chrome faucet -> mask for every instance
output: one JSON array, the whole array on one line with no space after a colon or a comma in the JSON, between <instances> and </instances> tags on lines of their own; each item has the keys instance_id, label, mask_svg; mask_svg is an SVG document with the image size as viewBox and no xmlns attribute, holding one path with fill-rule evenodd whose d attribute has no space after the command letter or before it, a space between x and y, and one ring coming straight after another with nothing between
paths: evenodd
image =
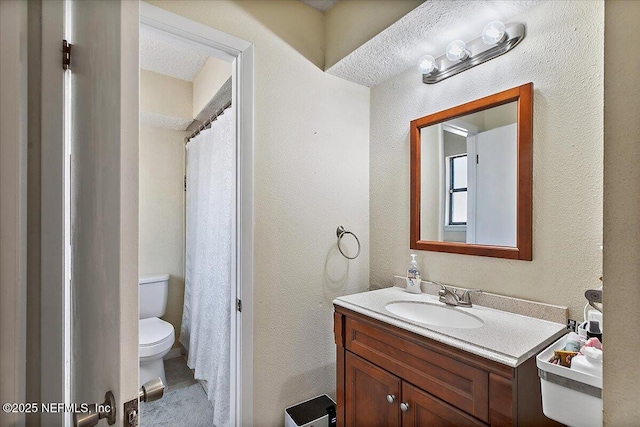
<instances>
[{"instance_id":1,"label":"chrome faucet","mask_svg":"<svg viewBox=\"0 0 640 427\"><path fill-rule=\"evenodd\" d=\"M479 293L483 292L479 289L470 289L464 290L461 296L458 295L455 289L451 289L444 285L438 282L433 281L431 282L442 287L438 292L439 297L439 301L452 306L468 307L472 307L472 301L471 303L470 293L475 292Z\"/></svg>"},{"instance_id":2,"label":"chrome faucet","mask_svg":"<svg viewBox=\"0 0 640 427\"><path fill-rule=\"evenodd\" d=\"M459 305L460 300L457 295L455 291L438 282L432 282L442 287L438 292L439 297L439 301L444 303L448 305L457 306Z\"/></svg>"}]
</instances>

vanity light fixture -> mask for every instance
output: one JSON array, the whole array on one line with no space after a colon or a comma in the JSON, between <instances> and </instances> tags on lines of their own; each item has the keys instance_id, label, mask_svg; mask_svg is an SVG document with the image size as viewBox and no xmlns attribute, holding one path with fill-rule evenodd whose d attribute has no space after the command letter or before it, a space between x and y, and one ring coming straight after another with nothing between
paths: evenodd
<instances>
[{"instance_id":1,"label":"vanity light fixture","mask_svg":"<svg viewBox=\"0 0 640 427\"><path fill-rule=\"evenodd\" d=\"M492 45L500 43L504 41L506 35L504 22L503 24L501 21L492 21L483 28L482 35L482 39L484 43L488 45Z\"/></svg>"},{"instance_id":2,"label":"vanity light fixture","mask_svg":"<svg viewBox=\"0 0 640 427\"><path fill-rule=\"evenodd\" d=\"M438 70L437 64L435 58L431 55L425 55L418 61L418 66L422 74L430 74Z\"/></svg>"},{"instance_id":3,"label":"vanity light fixture","mask_svg":"<svg viewBox=\"0 0 640 427\"><path fill-rule=\"evenodd\" d=\"M454 40L447 45L446 52L446 56L451 62L464 60L469 57L469 52L466 48L466 43L461 40Z\"/></svg>"},{"instance_id":4,"label":"vanity light fixture","mask_svg":"<svg viewBox=\"0 0 640 427\"><path fill-rule=\"evenodd\" d=\"M418 67L423 75L423 83L428 84L436 83L503 54L514 48L525 36L525 25L520 23L505 24L500 21L492 21L484 27L481 36L467 43L461 40L455 40L449 43L444 54L436 58L430 55L423 56L419 61Z\"/></svg>"}]
</instances>

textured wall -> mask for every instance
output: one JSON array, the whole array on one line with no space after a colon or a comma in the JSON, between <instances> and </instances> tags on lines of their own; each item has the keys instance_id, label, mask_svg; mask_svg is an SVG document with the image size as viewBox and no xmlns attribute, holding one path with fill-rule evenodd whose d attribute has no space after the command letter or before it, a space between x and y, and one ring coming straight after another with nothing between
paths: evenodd
<instances>
[{"instance_id":1,"label":"textured wall","mask_svg":"<svg viewBox=\"0 0 640 427\"><path fill-rule=\"evenodd\" d=\"M616 354L637 354L640 350L640 314L637 303L640 299L640 225L638 213L640 209L640 193L637 188L640 177L640 123L638 119L640 108L640 76L637 71L640 60L640 50L625 48L640 38L640 27L636 24L640 18L640 2L606 1L605 5L604 132L604 254L605 307L607 356L604 360L604 421L606 426L640 426L640 389L640 361L637 357L621 358Z\"/></svg>"},{"instance_id":2,"label":"textured wall","mask_svg":"<svg viewBox=\"0 0 640 427\"><path fill-rule=\"evenodd\" d=\"M421 4L425 0L403 0L385 1L373 0L347 1L343 0L338 2L326 12L325 65L325 69L328 69L395 22L407 13Z\"/></svg>"},{"instance_id":3,"label":"textured wall","mask_svg":"<svg viewBox=\"0 0 640 427\"><path fill-rule=\"evenodd\" d=\"M193 103L191 82L179 79L147 70L140 70L140 105L141 111L148 111L169 116L188 118L192 118L192 111Z\"/></svg>"},{"instance_id":4,"label":"textured wall","mask_svg":"<svg viewBox=\"0 0 640 427\"><path fill-rule=\"evenodd\" d=\"M184 130L193 121L194 115L192 115L193 105L193 86L192 82L187 81L161 74L152 71L140 69L140 101L141 123L146 125L178 130Z\"/></svg>"},{"instance_id":5,"label":"textured wall","mask_svg":"<svg viewBox=\"0 0 640 427\"><path fill-rule=\"evenodd\" d=\"M178 338L181 323L184 297L184 242L185 238L184 219L184 138L187 132L157 128L141 125L140 130L139 187L139 275L166 273L171 274L166 314L163 318L172 324L176 332L176 341L173 347L179 347Z\"/></svg>"},{"instance_id":6,"label":"textured wall","mask_svg":"<svg viewBox=\"0 0 640 427\"><path fill-rule=\"evenodd\" d=\"M323 14L297 1L244 2L193 2L173 1L154 4L214 28L255 43L255 152L254 347L254 424L261 426L282 426L284 407L321 394L335 392L335 348L332 329L332 301L336 296L366 290L369 279L369 139L369 89L326 74L308 58L322 58ZM357 234L363 244L362 253L358 259L348 262L338 254L335 245L337 225L343 225Z\"/></svg>"},{"instance_id":7,"label":"textured wall","mask_svg":"<svg viewBox=\"0 0 640 427\"><path fill-rule=\"evenodd\" d=\"M508 54L434 85L422 85L419 73L413 68L371 89L370 203L371 207L371 281L374 286L389 286L393 275L404 274L409 261L409 124L410 120L531 81L534 85L533 261L529 262L423 251L418 253L418 260L426 278L470 288L478 287L491 292L544 302L570 306L570 317L582 319L583 290L600 284L602 257L600 247L602 241L603 81L603 3L595 1L578 2L543 2L521 16L514 16L511 21L526 22L528 34L521 44Z\"/></svg>"}]
</instances>

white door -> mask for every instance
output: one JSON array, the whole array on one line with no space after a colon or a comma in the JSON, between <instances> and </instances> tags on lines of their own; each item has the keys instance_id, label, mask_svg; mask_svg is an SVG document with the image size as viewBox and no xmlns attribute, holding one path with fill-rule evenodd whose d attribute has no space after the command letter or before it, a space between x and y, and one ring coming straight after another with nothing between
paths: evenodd
<instances>
[{"instance_id":1,"label":"white door","mask_svg":"<svg viewBox=\"0 0 640 427\"><path fill-rule=\"evenodd\" d=\"M512 124L476 134L476 149L477 156L475 190L475 243L488 245L509 246L516 246L517 166L517 124Z\"/></svg>"},{"instance_id":2,"label":"white door","mask_svg":"<svg viewBox=\"0 0 640 427\"><path fill-rule=\"evenodd\" d=\"M105 393L110 390L115 395L117 426L124 421L124 403L138 398L138 30L139 20L138 3L129 1L88 2L77 0L68 3L69 42L73 44L70 72L71 203L71 255L72 349L71 382L72 402L103 402Z\"/></svg>"},{"instance_id":3,"label":"white door","mask_svg":"<svg viewBox=\"0 0 640 427\"><path fill-rule=\"evenodd\" d=\"M49 301L51 317L43 320L43 349L47 339L51 341L50 349L63 338L65 349L41 355L55 368L62 361L66 375L47 371L43 372L43 395L52 401L80 404L103 403L107 390L115 396L116 426L125 425L124 403L138 398L138 18L138 3L130 1L109 1L91 2L75 0L66 2L43 2L43 87L43 132L53 128L53 133L43 135L43 168L43 194L49 188L59 193L50 203L59 203L55 215L65 212L64 226L58 221L50 229L63 229L64 252L53 244L52 251L60 251L67 265L63 281L55 277L43 293L57 296ZM72 423L71 411L66 409L64 414L43 414L43 425L59 425ZM61 74L61 54L62 36L73 45L69 69ZM62 132L56 123L47 123L46 108L64 110ZM64 104L56 104L56 96L64 95ZM49 330L54 332L50 338L45 335ZM59 64L51 64L57 56ZM99 425L108 425L104 419Z\"/></svg>"}]
</instances>

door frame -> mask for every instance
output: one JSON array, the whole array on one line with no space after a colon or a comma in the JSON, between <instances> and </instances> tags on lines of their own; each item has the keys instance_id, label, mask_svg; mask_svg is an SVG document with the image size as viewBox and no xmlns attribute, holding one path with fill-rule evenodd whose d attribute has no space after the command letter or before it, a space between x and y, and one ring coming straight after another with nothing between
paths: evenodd
<instances>
[{"instance_id":1,"label":"door frame","mask_svg":"<svg viewBox=\"0 0 640 427\"><path fill-rule=\"evenodd\" d=\"M254 79L254 44L152 5L140 2L140 25L163 33L174 40L211 56L226 60L235 59L235 65L232 69L233 95L236 118L236 210L235 233L236 240L235 269L236 286L231 289L232 312L237 313L231 324L231 372L235 374L231 382L231 413L235 415L237 426L253 425L253 165ZM236 299L242 300L242 312L236 310Z\"/></svg>"}]
</instances>

